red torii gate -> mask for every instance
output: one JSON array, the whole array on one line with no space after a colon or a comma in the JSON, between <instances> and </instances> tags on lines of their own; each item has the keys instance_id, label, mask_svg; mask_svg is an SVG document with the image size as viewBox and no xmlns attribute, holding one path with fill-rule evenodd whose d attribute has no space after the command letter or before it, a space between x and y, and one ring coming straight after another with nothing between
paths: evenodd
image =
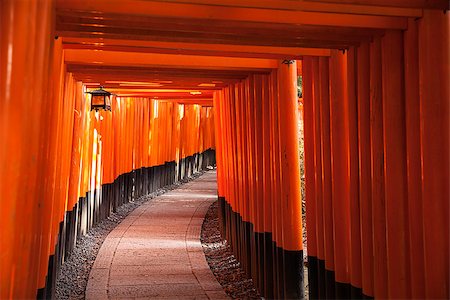
<instances>
[{"instance_id":1,"label":"red torii gate","mask_svg":"<svg viewBox=\"0 0 450 300\"><path fill-rule=\"evenodd\" d=\"M310 290L312 297L367 296L384 297L449 298L449 28L448 1L401 0L290 1L286 0L244 1L213 0L117 1L95 0L1 1L0 106L0 166L1 223L0 298L34 297L37 290L50 292L56 273L53 267L63 260L75 239L65 226L81 226L71 219L76 208L94 199L99 190L106 199L114 199L115 184L126 185L134 169L142 193L150 175L175 179L172 163L179 165L210 148L216 149L224 234L265 297L301 297L302 242L297 123L296 61L303 61L306 188ZM111 114L90 112L82 87L103 85L120 95ZM100 210L99 219L107 213Z\"/></svg>"}]
</instances>

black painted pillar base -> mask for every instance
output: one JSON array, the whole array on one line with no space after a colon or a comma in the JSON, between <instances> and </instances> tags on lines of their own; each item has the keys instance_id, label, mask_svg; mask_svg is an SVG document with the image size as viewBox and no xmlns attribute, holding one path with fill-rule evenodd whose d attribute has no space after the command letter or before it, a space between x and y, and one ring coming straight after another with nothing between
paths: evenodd
<instances>
[{"instance_id":1,"label":"black painted pillar base","mask_svg":"<svg viewBox=\"0 0 450 300\"><path fill-rule=\"evenodd\" d=\"M281 249L284 260L285 275L284 278L284 295L286 299L303 299L304 295L303 256L303 251L292 251Z\"/></svg>"},{"instance_id":2,"label":"black painted pillar base","mask_svg":"<svg viewBox=\"0 0 450 300\"><path fill-rule=\"evenodd\" d=\"M273 263L274 256L273 255L273 247L272 234L267 232L263 234L264 250L264 261L265 259L264 268L264 291L261 291L261 294L267 299L275 299L274 288L274 280L275 276L274 272Z\"/></svg>"},{"instance_id":3,"label":"black painted pillar base","mask_svg":"<svg viewBox=\"0 0 450 300\"><path fill-rule=\"evenodd\" d=\"M308 268L309 290L309 298L312 299L371 299L373 298L363 294L362 289L355 287L348 283L335 282L335 272L325 269L325 261L308 255Z\"/></svg>"},{"instance_id":4,"label":"black painted pillar base","mask_svg":"<svg viewBox=\"0 0 450 300\"><path fill-rule=\"evenodd\" d=\"M272 234L255 232L253 225L249 222L245 222L237 212L233 211L231 207L223 197L219 197L218 201L219 209L219 224L222 237L228 241L236 258L241 264L242 268L253 281L260 294L266 299L302 299L304 294L303 263L303 251L289 251L279 247L276 244L272 239Z\"/></svg>"}]
</instances>

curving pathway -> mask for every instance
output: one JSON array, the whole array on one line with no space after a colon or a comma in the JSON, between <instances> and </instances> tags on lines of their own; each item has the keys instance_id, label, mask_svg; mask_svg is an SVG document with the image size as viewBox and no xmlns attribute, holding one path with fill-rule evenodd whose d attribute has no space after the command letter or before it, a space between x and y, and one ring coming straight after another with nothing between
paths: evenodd
<instances>
[{"instance_id":1,"label":"curving pathway","mask_svg":"<svg viewBox=\"0 0 450 300\"><path fill-rule=\"evenodd\" d=\"M207 172L199 178L149 201L136 209L115 228L107 237L101 247L91 271L86 292L86 299L229 299L213 275L207 263L201 246L200 237L201 228L204 217L211 203L216 200L216 172Z\"/></svg>"}]
</instances>

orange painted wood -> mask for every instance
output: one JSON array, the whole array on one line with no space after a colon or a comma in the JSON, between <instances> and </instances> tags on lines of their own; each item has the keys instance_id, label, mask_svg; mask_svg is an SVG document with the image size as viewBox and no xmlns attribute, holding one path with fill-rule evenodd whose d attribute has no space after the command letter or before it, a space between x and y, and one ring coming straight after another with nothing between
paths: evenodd
<instances>
[{"instance_id":1,"label":"orange painted wood","mask_svg":"<svg viewBox=\"0 0 450 300\"><path fill-rule=\"evenodd\" d=\"M39 151L42 144L40 140L41 133L46 130L46 120L41 118L45 104L45 97L50 73L47 67L51 60L51 40L45 37L50 33L50 20L53 16L51 2L45 1L41 3L18 3L4 0L0 5L0 15L2 30L0 41L0 59L1 63L0 76L0 109L0 135L2 142L0 153L0 176L1 210L0 233L2 240L2 254L0 258L0 298L33 297L37 284L36 276L29 281L26 280L27 272L37 273L38 265L37 260L32 260L32 253L37 251L39 260L39 221L36 215L29 213L38 208L39 200L38 196L43 194L37 179L44 174L39 168L42 164L42 158ZM37 26L32 27L18 21L24 17ZM35 36L43 39L33 45L34 40L25 39L26 36ZM29 89L21 89L24 81L29 83ZM38 18L37 10L42 10L42 19ZM30 195L29 199L22 196ZM28 99L34 100L31 104ZM29 176L23 177L26 172ZM26 115L22 114L26 110Z\"/></svg>"},{"instance_id":2,"label":"orange painted wood","mask_svg":"<svg viewBox=\"0 0 450 300\"><path fill-rule=\"evenodd\" d=\"M141 15L143 11L151 11L153 16L166 17L180 17L185 18L187 10L189 13L189 18L207 20L221 20L270 23L298 24L301 19L301 24L314 25L343 26L355 27L378 28L405 29L406 25L406 19L392 17L378 16L363 16L357 15L314 12L245 8L236 8L191 4L169 3L161 3L149 1L141 2L134 0L129 0L125 2L115 3L111 3L103 0L94 2L90 2L85 0L72 0L70 1L58 1L57 6L62 10L87 11L96 11L108 13L135 15Z\"/></svg>"},{"instance_id":3,"label":"orange painted wood","mask_svg":"<svg viewBox=\"0 0 450 300\"><path fill-rule=\"evenodd\" d=\"M293 58L291 59L299 58L305 55L325 56L329 56L329 50L317 48L303 48L263 46L220 44L213 43L209 44L152 41L144 40L126 40L98 38L87 38L63 37L63 43L64 49L93 49L110 51L131 52L149 52L165 54L174 54L193 55L216 56L244 57L253 58Z\"/></svg>"},{"instance_id":4,"label":"orange painted wood","mask_svg":"<svg viewBox=\"0 0 450 300\"><path fill-rule=\"evenodd\" d=\"M278 97L278 85L277 72L272 72L271 75L271 115L271 130L272 160L272 178L273 182L272 193L272 217L273 240L278 247L282 247L282 215L280 209L281 187L281 171L279 167L280 165L280 150L279 118L277 101Z\"/></svg>"},{"instance_id":5,"label":"orange painted wood","mask_svg":"<svg viewBox=\"0 0 450 300\"><path fill-rule=\"evenodd\" d=\"M369 1L366 5L356 4L357 5L349 4L321 3L317 1L300 1L266 0L262 1L250 0L236 2L232 0L182 0L171 0L171 2L182 3L190 3L205 4L221 6L263 8L282 9L302 11L333 12L339 13L342 12L347 13L362 14L385 15L418 17L421 16L420 9L408 8L408 4L404 4L399 7L391 6L380 6L382 7L372 6L374 4ZM163 0L155 0L158 1L165 1Z\"/></svg>"},{"instance_id":6,"label":"orange painted wood","mask_svg":"<svg viewBox=\"0 0 450 300\"><path fill-rule=\"evenodd\" d=\"M67 49L65 52L65 61L68 63L80 63L94 65L101 64L111 66L156 66L154 67L169 66L180 68L210 69L229 70L244 69L255 70L260 70L276 68L276 60L255 58L240 58L182 55L143 53L135 53L111 51L103 51L101 52L93 50L79 50Z\"/></svg>"},{"instance_id":7,"label":"orange painted wood","mask_svg":"<svg viewBox=\"0 0 450 300\"><path fill-rule=\"evenodd\" d=\"M219 93L215 93L213 98L214 106L215 111L216 110L217 114L214 120L214 129L217 134L215 135L216 153L217 176L218 192L218 197L225 197L226 194L224 184L225 184L224 167L225 169L223 154L224 150L222 144L222 136L224 135L223 131L224 131L222 123L222 117L221 113L223 109L221 108L222 106L221 99Z\"/></svg>"},{"instance_id":8,"label":"orange painted wood","mask_svg":"<svg viewBox=\"0 0 450 300\"><path fill-rule=\"evenodd\" d=\"M315 223L317 234L317 257L320 259L325 259L324 248L324 222L323 189L322 181L323 177L322 170L322 148L321 129L322 119L321 110L322 100L321 96L322 91L321 71L318 57L314 57L312 64L312 85L313 107L314 131L314 156L315 196L316 196L314 200L317 206L316 215L316 223ZM327 81L326 85L328 85Z\"/></svg>"},{"instance_id":9,"label":"orange painted wood","mask_svg":"<svg viewBox=\"0 0 450 300\"><path fill-rule=\"evenodd\" d=\"M333 219L340 222L334 221L334 251L335 281L343 283L349 283L350 251L350 193L349 189L350 185L349 170L349 134L348 107L347 80L346 76L347 68L347 55L337 51L333 51L330 60L330 112L331 120L330 124L331 140L331 165L332 183Z\"/></svg>"},{"instance_id":10,"label":"orange painted wood","mask_svg":"<svg viewBox=\"0 0 450 300\"><path fill-rule=\"evenodd\" d=\"M250 221L249 206L249 184L250 176L249 171L252 170L248 167L252 165L250 165L248 153L248 133L247 129L248 119L249 115L248 114L246 102L250 100L245 98L245 83L240 83L238 89L237 100L239 104L240 120L239 128L240 132L240 150L241 160L239 166L241 170L240 176L241 188L242 189L241 202L242 206L241 213L244 221L248 222Z\"/></svg>"},{"instance_id":11,"label":"orange painted wood","mask_svg":"<svg viewBox=\"0 0 450 300\"><path fill-rule=\"evenodd\" d=\"M359 180L360 221L361 231L361 247L362 281L362 289L364 294L370 296L374 295L373 283L374 283L373 238L372 217L372 203L371 180L371 138L370 133L371 131L370 114L370 48L369 43L363 43L357 49L357 90L358 112L358 136Z\"/></svg>"},{"instance_id":12,"label":"orange painted wood","mask_svg":"<svg viewBox=\"0 0 450 300\"><path fill-rule=\"evenodd\" d=\"M433 298L449 298L450 293L449 256L449 213L449 201L450 197L449 184L450 179L449 144L449 101L450 97L449 76L449 14L444 14L440 11L425 10L424 18L419 21L419 43L421 47L419 51L420 125L422 177L423 221L424 242L425 286L426 297Z\"/></svg>"},{"instance_id":13,"label":"orange painted wood","mask_svg":"<svg viewBox=\"0 0 450 300\"><path fill-rule=\"evenodd\" d=\"M76 96L74 107L74 115L73 130L72 149L71 162L73 163L73 167L70 168L69 187L68 194L68 198L70 201L70 203L67 208L71 211L79 196L78 191L79 186L80 182L81 166L82 129L82 120L83 106L82 102L83 98L81 94L82 90L82 86L81 83L77 83L76 88L78 92Z\"/></svg>"},{"instance_id":14,"label":"orange painted wood","mask_svg":"<svg viewBox=\"0 0 450 300\"><path fill-rule=\"evenodd\" d=\"M407 208L406 142L405 119L405 102L403 60L403 39L402 32L388 31L382 40L382 93L384 141L385 198L386 234L388 283L388 296L395 298L407 298L411 297L410 290L409 265L405 253L409 253Z\"/></svg>"},{"instance_id":15,"label":"orange painted wood","mask_svg":"<svg viewBox=\"0 0 450 300\"><path fill-rule=\"evenodd\" d=\"M261 86L261 77L257 75L250 77L246 83L246 90L248 119L248 146L250 157L249 161L251 196L250 194L251 204L253 230L256 232L263 232L263 219L264 215L263 210L263 200L262 163L263 159L262 154L262 140L261 121L262 115L261 111L262 101L260 94L265 87Z\"/></svg>"},{"instance_id":16,"label":"orange painted wood","mask_svg":"<svg viewBox=\"0 0 450 300\"><path fill-rule=\"evenodd\" d=\"M229 94L230 104L229 109L231 128L231 137L232 143L233 163L232 168L233 172L232 175L234 185L233 188L235 206L234 209L235 212L240 212L241 206L241 202L242 198L240 197L241 191L239 183L239 174L238 170L239 156L238 157L239 151L237 140L238 136L237 131L237 117L236 100L234 94L234 88L236 87L231 87L228 92Z\"/></svg>"},{"instance_id":17,"label":"orange painted wood","mask_svg":"<svg viewBox=\"0 0 450 300\"><path fill-rule=\"evenodd\" d=\"M232 154L230 153L231 139L229 138L230 130L230 121L228 113L228 104L227 91L225 90L223 94L224 98L223 97L224 117L225 138L228 143L223 143L227 146L225 146L226 153L224 153L224 157L226 162L227 169L227 173L225 175L227 179L227 193L228 201L231 207L234 208L234 200L232 188L232 183L233 185L232 178L231 170Z\"/></svg>"},{"instance_id":18,"label":"orange painted wood","mask_svg":"<svg viewBox=\"0 0 450 300\"><path fill-rule=\"evenodd\" d=\"M353 47L347 51L347 77L348 103L349 149L349 175L350 217L350 280L353 287L362 288L361 248L360 212L359 177L359 164L358 141L358 112L357 89L357 50Z\"/></svg>"},{"instance_id":19,"label":"orange painted wood","mask_svg":"<svg viewBox=\"0 0 450 300\"><path fill-rule=\"evenodd\" d=\"M272 183L271 176L272 172L271 167L271 121L270 117L271 109L270 103L271 99L271 91L270 76L267 75L262 77L262 86L266 88L263 91L263 96L261 106L261 118L262 126L260 127L261 133L259 136L262 142L262 147L261 151L263 165L261 165L263 177L261 177L263 189L262 194L264 219L263 224L263 231L266 233L272 233L272 221L273 215L271 207L272 199Z\"/></svg>"},{"instance_id":20,"label":"orange painted wood","mask_svg":"<svg viewBox=\"0 0 450 300\"><path fill-rule=\"evenodd\" d=\"M318 209L317 214L322 214L323 230L324 234L322 238L324 250L323 257L325 260L325 268L328 270L334 270L334 257L333 226L332 191L331 164L330 113L329 75L329 58L319 58L319 65L320 79L319 83L320 95L320 113L321 133L320 137L322 141L321 146L321 154L322 168L321 172L322 180L322 206L323 210L321 213Z\"/></svg>"},{"instance_id":21,"label":"orange painted wood","mask_svg":"<svg viewBox=\"0 0 450 300\"><path fill-rule=\"evenodd\" d=\"M316 2L342 3L348 4L363 5L369 5L390 7L394 7L417 8L428 8L443 9L447 8L448 10L449 5L447 1L441 0L432 1L422 0L415 0L404 2L406 1L398 0L389 1L387 0L343 0L339 1L335 0L313 0ZM312 0L305 0L310 1Z\"/></svg>"},{"instance_id":22,"label":"orange painted wood","mask_svg":"<svg viewBox=\"0 0 450 300\"><path fill-rule=\"evenodd\" d=\"M313 57L305 57L303 61L303 98L304 108L303 112L304 128L304 148L305 170L306 216L306 222L308 238L308 255L310 256L317 257L318 253L317 246L317 239L322 238L317 235L316 218L317 210L315 183L315 173L314 164L315 158L314 143L315 139L314 132L314 106L313 83Z\"/></svg>"},{"instance_id":23,"label":"orange painted wood","mask_svg":"<svg viewBox=\"0 0 450 300\"><path fill-rule=\"evenodd\" d=\"M282 246L284 250L298 251L303 249L302 236L302 221L301 216L302 212L301 203L300 178L299 145L297 94L297 69L296 62L290 64L280 63L278 71L279 97L279 106L280 146L281 162L280 166L282 174L282 192L280 200L283 217L283 239Z\"/></svg>"},{"instance_id":24,"label":"orange painted wood","mask_svg":"<svg viewBox=\"0 0 450 300\"><path fill-rule=\"evenodd\" d=\"M370 114L371 126L370 130L371 142L371 171L372 203L373 241L374 287L374 297L384 298L388 297L387 282L387 272L386 227L385 204L385 184L383 133L383 118L382 95L381 49L381 41L377 37L370 45Z\"/></svg>"},{"instance_id":25,"label":"orange painted wood","mask_svg":"<svg viewBox=\"0 0 450 300\"><path fill-rule=\"evenodd\" d=\"M242 101L241 97L239 96L240 86L241 83L238 83L232 87L233 103L232 109L234 116L234 138L236 141L235 148L236 146L235 174L237 201L238 203L236 212L237 211L242 217L246 217L241 215L244 213L244 201L248 201L247 200L244 195L243 170L243 150L242 128L243 124L242 119L241 101Z\"/></svg>"},{"instance_id":26,"label":"orange painted wood","mask_svg":"<svg viewBox=\"0 0 450 300\"><path fill-rule=\"evenodd\" d=\"M223 98L224 110L224 118L226 126L225 125L226 133L226 139L230 142L225 144L228 146L226 148L227 174L226 173L228 184L227 190L229 194L228 196L230 205L232 209L235 209L234 199L235 200L234 194L233 183L232 164L234 157L231 151L232 141L230 134L231 126L231 122L229 114L229 102L227 90L223 91L224 100Z\"/></svg>"}]
</instances>

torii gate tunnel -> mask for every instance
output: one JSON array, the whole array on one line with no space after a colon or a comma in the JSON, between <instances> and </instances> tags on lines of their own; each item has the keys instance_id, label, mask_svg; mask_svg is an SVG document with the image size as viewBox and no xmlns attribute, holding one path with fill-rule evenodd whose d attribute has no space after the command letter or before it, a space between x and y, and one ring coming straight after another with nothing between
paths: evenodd
<instances>
[{"instance_id":1,"label":"torii gate tunnel","mask_svg":"<svg viewBox=\"0 0 450 300\"><path fill-rule=\"evenodd\" d=\"M448 0L266 0L262 1L196 0L2 0L0 6L0 299L54 298L54 287L59 268L72 251L78 238L124 203L182 179L207 166L217 164L220 229L263 298L303 298L304 269L297 77L302 75L305 185L309 298L450 298L449 225L449 165L450 14ZM110 111L92 111L88 92L101 86L114 94Z\"/></svg>"}]
</instances>

